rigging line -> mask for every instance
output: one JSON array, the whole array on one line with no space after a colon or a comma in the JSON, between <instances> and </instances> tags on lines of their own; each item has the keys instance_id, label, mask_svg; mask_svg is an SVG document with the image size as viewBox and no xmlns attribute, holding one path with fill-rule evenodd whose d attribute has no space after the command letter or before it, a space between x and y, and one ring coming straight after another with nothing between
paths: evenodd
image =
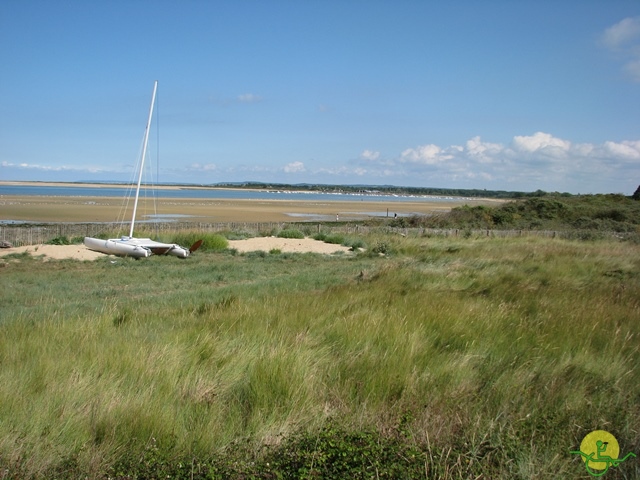
<instances>
[{"instance_id":1,"label":"rigging line","mask_svg":"<svg viewBox=\"0 0 640 480\"><path fill-rule=\"evenodd\" d=\"M140 169L144 140L144 134L140 144L137 159L134 169L131 170L130 177L124 196L122 200L121 207L116 221L119 225L118 237L122 234L125 229L125 223L131 215L128 211L129 209L129 205L134 194L136 181L136 172Z\"/></svg>"},{"instance_id":2,"label":"rigging line","mask_svg":"<svg viewBox=\"0 0 640 480\"><path fill-rule=\"evenodd\" d=\"M129 205L134 194L136 179L136 173L140 167L140 163L142 155L142 151L144 142L144 135L140 143L136 163L130 174L129 181L126 188L115 223L119 225L118 230L118 236L121 236L125 230L125 223L131 215L129 211Z\"/></svg>"}]
</instances>

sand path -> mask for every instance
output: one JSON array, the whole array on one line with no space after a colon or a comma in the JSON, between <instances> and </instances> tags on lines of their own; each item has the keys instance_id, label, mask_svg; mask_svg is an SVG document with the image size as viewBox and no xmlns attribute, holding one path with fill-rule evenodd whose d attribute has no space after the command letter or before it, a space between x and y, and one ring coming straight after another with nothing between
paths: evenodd
<instances>
[{"instance_id":1,"label":"sand path","mask_svg":"<svg viewBox=\"0 0 640 480\"><path fill-rule=\"evenodd\" d=\"M321 242L310 238L300 239L288 239L273 237L257 237L244 240L229 241L229 248L235 249L241 253L256 251L263 251L268 252L276 248L284 253L302 253L311 252L325 254L330 254L349 251L349 247ZM0 257L12 254L20 254L26 252L33 256L43 256L50 259L63 259L70 258L78 260L94 260L98 258L103 258L105 254L87 249L84 245L33 245L0 249Z\"/></svg>"},{"instance_id":2,"label":"sand path","mask_svg":"<svg viewBox=\"0 0 640 480\"><path fill-rule=\"evenodd\" d=\"M20 254L26 252L35 257L40 256L51 259L62 259L71 258L79 260L94 260L103 257L104 254L87 249L84 245L32 245L0 249L0 258L12 254Z\"/></svg>"},{"instance_id":3,"label":"sand path","mask_svg":"<svg viewBox=\"0 0 640 480\"><path fill-rule=\"evenodd\" d=\"M263 251L269 252L273 249L277 249L282 252L303 253L310 252L326 254L331 254L339 252L348 252L351 248L340 245L326 243L309 238L299 239L289 239L273 237L256 237L244 240L229 241L229 248L234 248L240 252Z\"/></svg>"}]
</instances>

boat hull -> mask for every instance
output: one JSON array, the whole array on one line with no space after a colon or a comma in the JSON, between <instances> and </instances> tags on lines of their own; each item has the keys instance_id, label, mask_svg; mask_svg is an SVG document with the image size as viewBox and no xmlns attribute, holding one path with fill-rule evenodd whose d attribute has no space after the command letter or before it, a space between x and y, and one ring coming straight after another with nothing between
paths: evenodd
<instances>
[{"instance_id":1,"label":"boat hull","mask_svg":"<svg viewBox=\"0 0 640 480\"><path fill-rule=\"evenodd\" d=\"M148 249L138 245L131 245L117 239L107 239L107 240L88 237L84 237L84 244L88 249L108 254L119 256L127 256L137 258L145 258L150 256L152 252Z\"/></svg>"},{"instance_id":2,"label":"boat hull","mask_svg":"<svg viewBox=\"0 0 640 480\"><path fill-rule=\"evenodd\" d=\"M141 239L137 238L123 237L119 239L110 239L106 240L89 237L85 237L84 244L87 248L104 253L122 256L129 256L137 258L144 258L153 255L171 255L180 258L186 258L190 255L190 250L176 244L168 244L154 241L150 239L146 238Z\"/></svg>"}]
</instances>

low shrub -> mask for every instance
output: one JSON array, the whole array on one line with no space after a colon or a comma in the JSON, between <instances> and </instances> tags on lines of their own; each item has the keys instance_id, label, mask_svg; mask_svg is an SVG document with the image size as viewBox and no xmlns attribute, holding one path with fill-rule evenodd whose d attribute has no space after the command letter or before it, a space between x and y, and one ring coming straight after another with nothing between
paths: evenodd
<instances>
[{"instance_id":1,"label":"low shrub","mask_svg":"<svg viewBox=\"0 0 640 480\"><path fill-rule=\"evenodd\" d=\"M249 258L264 258L267 256L267 252L266 252L263 250L258 250L254 251L246 253L246 256Z\"/></svg>"},{"instance_id":2,"label":"low shrub","mask_svg":"<svg viewBox=\"0 0 640 480\"><path fill-rule=\"evenodd\" d=\"M266 237L277 236L278 232L279 231L275 228L270 229L272 230L263 230L259 231L257 236L260 237Z\"/></svg>"},{"instance_id":3,"label":"low shrub","mask_svg":"<svg viewBox=\"0 0 640 480\"><path fill-rule=\"evenodd\" d=\"M313 236L313 238L320 241L331 244L343 245L345 241L345 235L337 233L333 234L319 233Z\"/></svg>"},{"instance_id":4,"label":"low shrub","mask_svg":"<svg viewBox=\"0 0 640 480\"><path fill-rule=\"evenodd\" d=\"M272 474L277 478L322 478L331 479L354 478L417 478L424 474L425 464L425 455L418 446L401 435L395 437L386 437L373 430L350 431L329 425L317 433L303 433L286 438L280 446L268 452L259 468L263 472Z\"/></svg>"},{"instance_id":5,"label":"low shrub","mask_svg":"<svg viewBox=\"0 0 640 480\"><path fill-rule=\"evenodd\" d=\"M243 240L254 237L254 235L248 232L244 231L221 231L223 232L218 232L218 234L223 236L224 237L228 240Z\"/></svg>"},{"instance_id":6,"label":"low shrub","mask_svg":"<svg viewBox=\"0 0 640 480\"><path fill-rule=\"evenodd\" d=\"M60 236L52 239L47 242L46 243L46 244L53 245L70 245L71 243L67 237L65 236Z\"/></svg>"},{"instance_id":7,"label":"low shrub","mask_svg":"<svg viewBox=\"0 0 640 480\"><path fill-rule=\"evenodd\" d=\"M355 251L359 249L366 249L366 243L361 239L354 239L348 243L350 244L346 245L350 247L352 251Z\"/></svg>"},{"instance_id":8,"label":"low shrub","mask_svg":"<svg viewBox=\"0 0 640 480\"><path fill-rule=\"evenodd\" d=\"M294 229L285 229L280 231L277 235L277 237L281 238L296 239L301 239L305 238L305 236L300 230Z\"/></svg>"},{"instance_id":9,"label":"low shrub","mask_svg":"<svg viewBox=\"0 0 640 480\"><path fill-rule=\"evenodd\" d=\"M183 233L177 234L172 238L172 242L173 242L188 248L199 240L202 240L202 244L199 250L206 251L218 251L226 249L228 246L228 240L224 236L217 234L203 234L195 232L187 232Z\"/></svg>"},{"instance_id":10,"label":"low shrub","mask_svg":"<svg viewBox=\"0 0 640 480\"><path fill-rule=\"evenodd\" d=\"M391 249L390 244L384 241L377 241L370 249L371 253L376 254L381 254L385 255L389 253L390 253Z\"/></svg>"}]
</instances>

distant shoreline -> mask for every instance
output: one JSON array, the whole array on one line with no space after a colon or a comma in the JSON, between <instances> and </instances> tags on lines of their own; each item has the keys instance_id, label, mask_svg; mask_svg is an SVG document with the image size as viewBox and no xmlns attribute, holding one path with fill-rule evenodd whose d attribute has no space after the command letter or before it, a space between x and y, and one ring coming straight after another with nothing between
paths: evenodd
<instances>
[{"instance_id":1,"label":"distant shoreline","mask_svg":"<svg viewBox=\"0 0 640 480\"><path fill-rule=\"evenodd\" d=\"M208 186L193 184L167 184L163 185L153 185L153 189L168 191L187 191L191 190L202 191L209 191L213 190L224 191L267 192L300 193L305 194L314 193L328 195L339 193L355 197L362 195L373 195L379 197L381 202L387 197L420 198L425 200L446 198L451 199L455 202L465 202L489 204L505 202L505 198L482 197L448 194L424 194L404 192L395 193L391 192L368 193L348 191L338 192L330 192L319 189L315 190L307 189L296 189L294 185L288 185L290 188L285 188L281 185L267 186L263 188L223 186L213 185ZM105 183L75 182L25 181L6 181L0 180L0 186L49 187L72 188L95 188L99 189L116 188L130 188L131 184L123 182ZM341 187L336 184L336 188Z\"/></svg>"},{"instance_id":2,"label":"distant shoreline","mask_svg":"<svg viewBox=\"0 0 640 480\"><path fill-rule=\"evenodd\" d=\"M101 183L79 182L67 182L33 181L6 181L0 180L0 186L35 186L58 187L71 188L75 187L82 188L111 188L118 187L127 188L131 186L129 183ZM257 190L259 189L226 187L210 186L188 185L154 185L154 188L164 190L206 190L210 189L227 190Z\"/></svg>"}]
</instances>

